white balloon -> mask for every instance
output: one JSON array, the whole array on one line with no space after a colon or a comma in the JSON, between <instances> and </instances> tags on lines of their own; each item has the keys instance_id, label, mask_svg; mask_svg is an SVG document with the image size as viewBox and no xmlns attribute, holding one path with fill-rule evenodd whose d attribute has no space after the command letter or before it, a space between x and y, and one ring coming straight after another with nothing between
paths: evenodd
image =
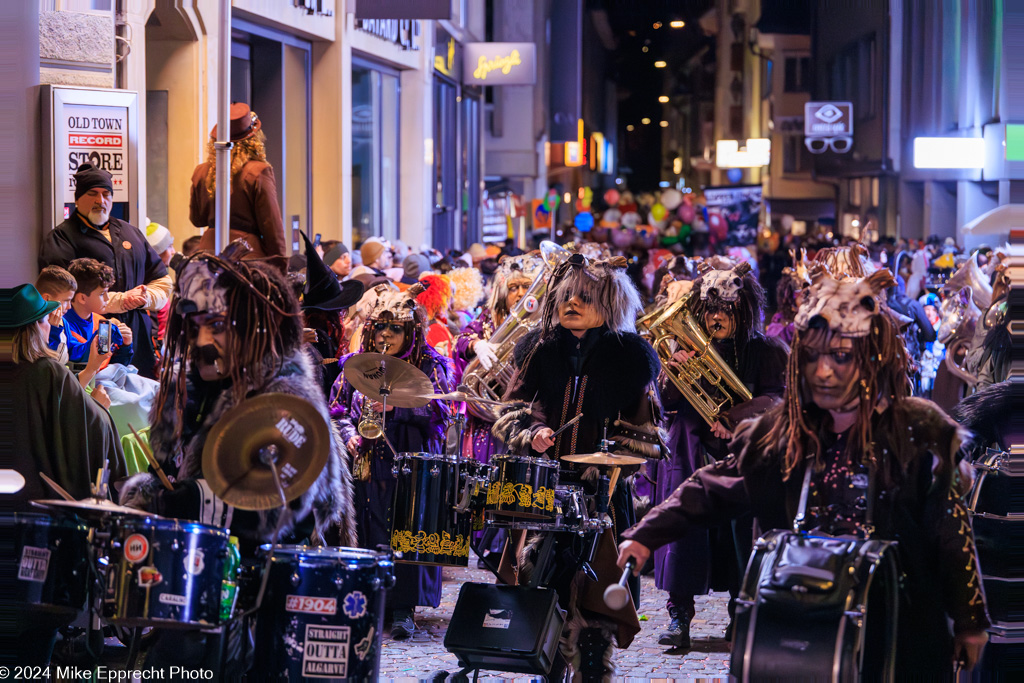
<instances>
[{"instance_id":1,"label":"white balloon","mask_svg":"<svg viewBox=\"0 0 1024 683\"><path fill-rule=\"evenodd\" d=\"M794 222L794 216L788 214L784 214L780 219L780 223L783 229L789 232Z\"/></svg>"},{"instance_id":2,"label":"white balloon","mask_svg":"<svg viewBox=\"0 0 1024 683\"><path fill-rule=\"evenodd\" d=\"M622 215L621 219L621 223L623 227L633 228L638 225L641 224L642 220L641 216L636 212L631 211Z\"/></svg>"},{"instance_id":3,"label":"white balloon","mask_svg":"<svg viewBox=\"0 0 1024 683\"><path fill-rule=\"evenodd\" d=\"M672 211L679 207L683 200L683 194L678 189L670 188L663 191L660 196L660 202L668 211Z\"/></svg>"}]
</instances>

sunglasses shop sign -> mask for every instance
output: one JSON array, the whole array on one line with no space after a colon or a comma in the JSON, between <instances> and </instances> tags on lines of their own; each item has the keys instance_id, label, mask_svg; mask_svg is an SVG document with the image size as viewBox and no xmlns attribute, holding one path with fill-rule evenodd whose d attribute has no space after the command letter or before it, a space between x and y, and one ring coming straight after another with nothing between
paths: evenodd
<instances>
[{"instance_id":1,"label":"sunglasses shop sign","mask_svg":"<svg viewBox=\"0 0 1024 683\"><path fill-rule=\"evenodd\" d=\"M807 102L805 106L804 127L806 148L812 153L821 154L828 150L838 153L846 153L851 150L853 139L853 106L851 102Z\"/></svg>"}]
</instances>

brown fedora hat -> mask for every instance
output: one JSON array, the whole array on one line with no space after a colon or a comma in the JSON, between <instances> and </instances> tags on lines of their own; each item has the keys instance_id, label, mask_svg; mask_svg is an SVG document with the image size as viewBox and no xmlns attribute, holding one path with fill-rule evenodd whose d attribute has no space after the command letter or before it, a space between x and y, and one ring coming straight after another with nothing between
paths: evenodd
<instances>
[{"instance_id":1,"label":"brown fedora hat","mask_svg":"<svg viewBox=\"0 0 1024 683\"><path fill-rule=\"evenodd\" d=\"M261 122L256 114L252 111L247 103L233 103L230 108L230 127L231 141L235 142L250 138L258 132L261 128ZM217 125L214 126L210 134L211 139L217 140Z\"/></svg>"}]
</instances>

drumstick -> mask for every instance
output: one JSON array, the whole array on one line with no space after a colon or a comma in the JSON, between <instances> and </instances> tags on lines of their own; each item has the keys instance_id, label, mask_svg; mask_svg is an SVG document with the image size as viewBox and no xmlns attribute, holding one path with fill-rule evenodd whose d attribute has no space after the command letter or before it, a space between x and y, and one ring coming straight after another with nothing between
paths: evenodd
<instances>
[{"instance_id":1,"label":"drumstick","mask_svg":"<svg viewBox=\"0 0 1024 683\"><path fill-rule=\"evenodd\" d=\"M41 478L63 498L69 501L77 500L63 488L44 473L40 472Z\"/></svg>"},{"instance_id":2,"label":"drumstick","mask_svg":"<svg viewBox=\"0 0 1024 683\"><path fill-rule=\"evenodd\" d=\"M142 439L138 433L132 425L128 422L128 427L136 438L146 458L150 465L156 472L160 480L167 490L173 490L173 485L165 474L146 443Z\"/></svg>"},{"instance_id":3,"label":"drumstick","mask_svg":"<svg viewBox=\"0 0 1024 683\"><path fill-rule=\"evenodd\" d=\"M635 566L634 558L630 558L627 562L620 579L616 584L609 585L605 590L603 595L603 599L606 605L611 609L618 610L624 608L628 603L630 594L625 585Z\"/></svg>"},{"instance_id":4,"label":"drumstick","mask_svg":"<svg viewBox=\"0 0 1024 683\"><path fill-rule=\"evenodd\" d=\"M560 434L570 427L577 423L583 416L582 412L575 417L571 420L567 422L561 427L557 430L552 433L549 439L553 440Z\"/></svg>"}]
</instances>

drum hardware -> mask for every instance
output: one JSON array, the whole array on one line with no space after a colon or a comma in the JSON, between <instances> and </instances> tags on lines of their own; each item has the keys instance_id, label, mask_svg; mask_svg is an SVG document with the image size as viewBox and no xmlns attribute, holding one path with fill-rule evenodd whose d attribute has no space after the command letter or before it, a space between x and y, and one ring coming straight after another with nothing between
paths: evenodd
<instances>
[{"instance_id":1,"label":"drum hardware","mask_svg":"<svg viewBox=\"0 0 1024 683\"><path fill-rule=\"evenodd\" d=\"M75 514L90 520L102 519L110 515L124 515L159 518L157 515L138 509L118 505L105 498L88 498L80 501L60 499L44 499L30 501L33 506L69 514Z\"/></svg>"},{"instance_id":2,"label":"drum hardware","mask_svg":"<svg viewBox=\"0 0 1024 683\"><path fill-rule=\"evenodd\" d=\"M214 494L228 504L243 510L262 510L274 508L281 504L278 494L283 493L285 505L299 497L316 481L326 464L331 432L320 412L309 402L290 394L268 393L248 399L231 409L211 429L203 451L203 472Z\"/></svg>"}]
</instances>

